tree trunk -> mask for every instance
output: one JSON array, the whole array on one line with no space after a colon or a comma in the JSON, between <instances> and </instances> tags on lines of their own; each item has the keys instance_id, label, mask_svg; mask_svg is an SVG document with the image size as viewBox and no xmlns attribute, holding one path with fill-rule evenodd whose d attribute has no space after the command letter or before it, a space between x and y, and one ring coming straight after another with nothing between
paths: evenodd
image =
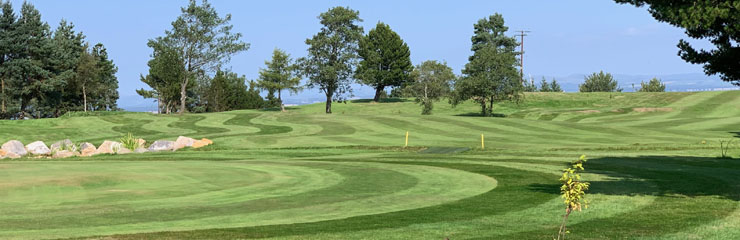
<instances>
[{"instance_id":1,"label":"tree trunk","mask_svg":"<svg viewBox=\"0 0 740 240\"><path fill-rule=\"evenodd\" d=\"M494 101L494 97L492 96L490 100L490 106L489 111L491 114L492 116L493 112L493 107Z\"/></svg>"},{"instance_id":2,"label":"tree trunk","mask_svg":"<svg viewBox=\"0 0 740 240\"><path fill-rule=\"evenodd\" d=\"M161 97L159 94L157 97L157 104L158 102L157 110L157 114L161 114L162 112L162 108Z\"/></svg>"},{"instance_id":3,"label":"tree trunk","mask_svg":"<svg viewBox=\"0 0 740 240\"><path fill-rule=\"evenodd\" d=\"M330 114L332 113L331 109L332 99L332 95L330 94L326 94L327 99L326 100L326 114Z\"/></svg>"},{"instance_id":4,"label":"tree trunk","mask_svg":"<svg viewBox=\"0 0 740 240\"><path fill-rule=\"evenodd\" d=\"M1 111L2 113L6 113L7 109L6 108L6 104L5 87L5 82L3 78L1 81L0 79L0 87L2 98Z\"/></svg>"},{"instance_id":5,"label":"tree trunk","mask_svg":"<svg viewBox=\"0 0 740 240\"><path fill-rule=\"evenodd\" d=\"M186 110L185 108L186 106L186 87L188 83L189 80L187 74L185 77L185 81L182 83L181 88L181 92L180 90L181 95L180 100L180 115L184 114Z\"/></svg>"},{"instance_id":6,"label":"tree trunk","mask_svg":"<svg viewBox=\"0 0 740 240\"><path fill-rule=\"evenodd\" d=\"M377 88L376 86L376 91L373 101L375 102L379 102L380 100L381 94L384 89L384 86L378 86Z\"/></svg>"},{"instance_id":7,"label":"tree trunk","mask_svg":"<svg viewBox=\"0 0 740 240\"><path fill-rule=\"evenodd\" d=\"M83 84L82 88L83 98L83 106L84 112L87 112L87 105L86 88L84 84Z\"/></svg>"},{"instance_id":8,"label":"tree trunk","mask_svg":"<svg viewBox=\"0 0 740 240\"><path fill-rule=\"evenodd\" d=\"M280 103L281 110L282 112L286 112L283 102L281 98L281 90L278 90L278 99Z\"/></svg>"}]
</instances>

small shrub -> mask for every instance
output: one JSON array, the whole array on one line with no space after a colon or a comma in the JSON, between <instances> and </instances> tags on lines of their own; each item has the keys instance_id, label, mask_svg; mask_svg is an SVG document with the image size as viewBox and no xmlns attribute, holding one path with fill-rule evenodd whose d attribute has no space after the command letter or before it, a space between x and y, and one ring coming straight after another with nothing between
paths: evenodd
<instances>
[{"instance_id":1,"label":"small shrub","mask_svg":"<svg viewBox=\"0 0 740 240\"><path fill-rule=\"evenodd\" d=\"M568 217L573 211L580 211L584 208L588 208L588 202L585 198L585 191L589 189L590 183L582 181L580 171L584 171L583 165L587 160L585 155L582 155L579 159L573 162L571 167L563 170L563 174L559 181L563 184L560 189L564 203L566 206L566 213L563 218L559 231L557 239L565 239L567 232L566 225Z\"/></svg>"},{"instance_id":2,"label":"small shrub","mask_svg":"<svg viewBox=\"0 0 740 240\"><path fill-rule=\"evenodd\" d=\"M132 133L128 133L127 135L119 139L122 145L122 146L132 151L137 149L142 146L141 145L138 138L133 135Z\"/></svg>"}]
</instances>

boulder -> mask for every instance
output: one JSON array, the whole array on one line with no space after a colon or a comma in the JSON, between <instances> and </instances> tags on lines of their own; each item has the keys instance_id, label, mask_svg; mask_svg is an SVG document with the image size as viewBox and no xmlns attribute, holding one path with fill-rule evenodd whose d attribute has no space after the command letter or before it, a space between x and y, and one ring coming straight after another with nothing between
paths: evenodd
<instances>
[{"instance_id":1,"label":"boulder","mask_svg":"<svg viewBox=\"0 0 740 240\"><path fill-rule=\"evenodd\" d=\"M4 156L4 157L14 159L20 158L21 156L15 153L11 152L7 152Z\"/></svg>"},{"instance_id":2,"label":"boulder","mask_svg":"<svg viewBox=\"0 0 740 240\"><path fill-rule=\"evenodd\" d=\"M172 151L174 148L174 142L170 141L163 140L159 140L152 143L152 145L147 149L150 151L156 152L157 151Z\"/></svg>"},{"instance_id":3,"label":"boulder","mask_svg":"<svg viewBox=\"0 0 740 240\"><path fill-rule=\"evenodd\" d=\"M28 154L27 150L26 150L24 145L19 141L15 140L11 140L2 145L1 149L9 153L11 153L15 154L19 156L24 156Z\"/></svg>"},{"instance_id":4,"label":"boulder","mask_svg":"<svg viewBox=\"0 0 740 240\"><path fill-rule=\"evenodd\" d=\"M110 141L106 140L98 147L95 153L96 154L112 154L116 153L121 149L123 148L122 144L119 142Z\"/></svg>"},{"instance_id":5,"label":"boulder","mask_svg":"<svg viewBox=\"0 0 740 240\"><path fill-rule=\"evenodd\" d=\"M77 154L76 152L68 150L62 150L55 152L55 154L51 157L54 158L66 158L76 156Z\"/></svg>"},{"instance_id":6,"label":"boulder","mask_svg":"<svg viewBox=\"0 0 740 240\"><path fill-rule=\"evenodd\" d=\"M200 140L196 140L191 147L194 148L200 148L206 146L207 146L213 143L211 140L204 138Z\"/></svg>"},{"instance_id":7,"label":"boulder","mask_svg":"<svg viewBox=\"0 0 740 240\"><path fill-rule=\"evenodd\" d=\"M174 145L174 150L178 150L187 147L191 147L195 141L195 139L187 137L181 136L179 136L175 142Z\"/></svg>"},{"instance_id":8,"label":"boulder","mask_svg":"<svg viewBox=\"0 0 740 240\"><path fill-rule=\"evenodd\" d=\"M146 140L139 138L141 139L137 139L138 144L140 145L138 146L144 146L146 144Z\"/></svg>"},{"instance_id":9,"label":"boulder","mask_svg":"<svg viewBox=\"0 0 740 240\"><path fill-rule=\"evenodd\" d=\"M41 141L36 141L34 142L29 144L25 146L25 149L30 153L34 155L47 155L51 154L51 150L47 147L45 143Z\"/></svg>"},{"instance_id":10,"label":"boulder","mask_svg":"<svg viewBox=\"0 0 740 240\"><path fill-rule=\"evenodd\" d=\"M8 153L4 150L0 149L0 159L6 158L5 157L7 154Z\"/></svg>"},{"instance_id":11,"label":"boulder","mask_svg":"<svg viewBox=\"0 0 740 240\"><path fill-rule=\"evenodd\" d=\"M206 143L206 145L210 145L213 144L213 141L206 138L203 138L200 140Z\"/></svg>"},{"instance_id":12,"label":"boulder","mask_svg":"<svg viewBox=\"0 0 740 240\"><path fill-rule=\"evenodd\" d=\"M144 153L149 152L149 150L145 148L141 147L137 148L135 151L134 149L134 153Z\"/></svg>"},{"instance_id":13,"label":"boulder","mask_svg":"<svg viewBox=\"0 0 740 240\"><path fill-rule=\"evenodd\" d=\"M129 149L124 147L121 147L117 152L116 154L129 154L134 152Z\"/></svg>"},{"instance_id":14,"label":"boulder","mask_svg":"<svg viewBox=\"0 0 740 240\"><path fill-rule=\"evenodd\" d=\"M66 150L73 151L73 152L78 150L76 145L69 139L64 139L66 140L56 142L50 146L50 150L53 152L59 151L62 150Z\"/></svg>"},{"instance_id":15,"label":"boulder","mask_svg":"<svg viewBox=\"0 0 740 240\"><path fill-rule=\"evenodd\" d=\"M85 142L80 145L80 156L91 156L96 154L97 148L91 143Z\"/></svg>"}]
</instances>

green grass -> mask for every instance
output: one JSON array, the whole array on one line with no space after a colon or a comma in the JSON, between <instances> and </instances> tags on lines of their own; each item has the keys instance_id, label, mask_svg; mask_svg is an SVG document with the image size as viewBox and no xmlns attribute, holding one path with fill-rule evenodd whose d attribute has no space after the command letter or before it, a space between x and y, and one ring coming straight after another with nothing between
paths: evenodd
<instances>
[{"instance_id":1,"label":"green grass","mask_svg":"<svg viewBox=\"0 0 740 240\"><path fill-rule=\"evenodd\" d=\"M740 96L740 91L681 93L529 93L522 103L500 103L494 110L505 117L477 117L478 106L469 102L454 109L445 102L436 103L433 116L419 116L421 108L408 99L374 103L362 101L334 104L334 115L323 114L323 104L295 107L287 111L252 111L164 116L139 113L69 115L65 118L24 121L0 121L0 142L15 138L26 143L40 139L49 143L70 137L74 142L114 140L129 132L146 140L173 139L180 135L212 138L216 144L202 149L135 155L115 155L57 160L38 159L0 160L0 238L25 239L54 238L175 239L546 239L555 236L564 209L558 193L558 175L568 162L585 153L589 158L584 176L591 183L590 208L572 215L569 223L572 239L735 239L740 237L740 159L719 159L719 140L733 138L740 129L740 109L733 104ZM486 135L486 150L480 150L480 134ZM408 147L403 146L407 130L410 134ZM729 152L733 157L740 157L737 147Z\"/></svg>"}]
</instances>

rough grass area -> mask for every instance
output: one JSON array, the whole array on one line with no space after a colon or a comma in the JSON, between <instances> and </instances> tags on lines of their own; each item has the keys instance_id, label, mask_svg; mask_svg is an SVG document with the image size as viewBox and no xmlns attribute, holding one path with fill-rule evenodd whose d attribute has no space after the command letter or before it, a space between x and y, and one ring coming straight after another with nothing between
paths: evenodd
<instances>
[{"instance_id":1,"label":"rough grass area","mask_svg":"<svg viewBox=\"0 0 740 240\"><path fill-rule=\"evenodd\" d=\"M128 131L148 140L173 139L180 135L212 138L216 144L202 149L137 155L112 155L51 161L40 159L0 160L0 238L23 239L58 238L157 239L548 239L554 237L564 210L559 195L558 175L568 162L585 153L589 158L584 176L591 184L591 207L570 217L571 239L737 239L740 235L740 159L720 159L719 141L737 137L740 130L740 107L736 107L740 91L685 93L529 93L522 102L497 104L496 113L506 117L478 117L475 103L452 108L445 102L437 102L433 116L419 116L420 107L409 100L397 99L380 103L357 101L335 104L334 115L325 115L321 104L293 107L286 113L275 111L244 111L166 116L138 113L68 116L63 118L23 121L0 121L0 140L43 141L49 143L66 138L98 144L105 139L117 139ZM485 134L486 148L480 150L480 135ZM732 148L729 155L740 158L740 149ZM405 148L405 132L409 131L409 146Z\"/></svg>"}]
</instances>

